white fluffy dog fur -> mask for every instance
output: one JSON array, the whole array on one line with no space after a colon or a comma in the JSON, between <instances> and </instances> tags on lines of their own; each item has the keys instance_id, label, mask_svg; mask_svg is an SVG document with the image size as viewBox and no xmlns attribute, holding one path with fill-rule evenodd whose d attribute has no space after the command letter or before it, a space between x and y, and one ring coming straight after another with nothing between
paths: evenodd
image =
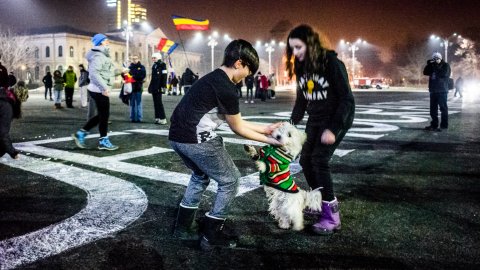
<instances>
[{"instance_id":1,"label":"white fluffy dog fur","mask_svg":"<svg viewBox=\"0 0 480 270\"><path fill-rule=\"evenodd\" d=\"M276 188L264 185L264 189L269 203L269 213L277 220L279 228L286 229L291 229L298 231L304 229L304 223L303 210L308 207L311 210L321 212L322 199L320 190L306 191L299 188L297 193L293 193L285 192ZM284 145L280 149L293 156L292 162L300 153L303 145L306 139L306 133L297 129L289 123L285 123L274 131L271 136L279 141ZM259 155L259 151L250 145L244 145L245 150L251 158L256 160L255 164L257 168L261 173L265 172L270 165L258 159Z\"/></svg>"}]
</instances>

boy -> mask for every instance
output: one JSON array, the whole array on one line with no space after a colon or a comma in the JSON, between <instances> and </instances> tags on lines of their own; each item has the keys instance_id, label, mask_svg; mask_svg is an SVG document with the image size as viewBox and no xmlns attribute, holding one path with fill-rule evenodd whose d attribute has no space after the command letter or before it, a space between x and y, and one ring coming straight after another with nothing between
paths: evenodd
<instances>
[{"instance_id":1,"label":"boy","mask_svg":"<svg viewBox=\"0 0 480 270\"><path fill-rule=\"evenodd\" d=\"M203 193L207 187L211 178L217 182L218 186L216 197L211 210L207 212L200 245L203 250L210 250L215 247L235 247L237 243L222 230L228 213L228 207L236 195L240 174L233 161L225 149L222 138L215 133L215 129L225 121L235 133L245 138L279 146L278 141L268 136L280 123L265 126L252 123L242 119L235 85L248 75L257 72L259 61L257 53L249 42L239 39L231 42L225 50L223 62L221 67L204 76L193 85L177 106L172 114L169 135L170 144L183 160L186 166L192 170L191 178L179 207L174 234L180 237L184 237L191 233L196 213Z\"/></svg>"}]
</instances>

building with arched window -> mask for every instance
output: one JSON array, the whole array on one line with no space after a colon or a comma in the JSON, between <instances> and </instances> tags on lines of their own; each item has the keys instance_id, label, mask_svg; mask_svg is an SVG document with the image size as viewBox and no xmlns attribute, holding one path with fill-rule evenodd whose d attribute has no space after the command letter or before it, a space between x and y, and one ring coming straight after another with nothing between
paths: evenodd
<instances>
[{"instance_id":1,"label":"building with arched window","mask_svg":"<svg viewBox=\"0 0 480 270\"><path fill-rule=\"evenodd\" d=\"M63 73L69 65L74 66L74 71L78 74L78 65L83 64L88 68L88 64L85 58L86 53L92 48L91 37L97 33L83 31L69 27L49 27L51 28L32 29L29 33L28 38L29 42L33 48L38 48L38 58L36 57L36 64L32 67L28 67L26 72L30 74L29 79L33 82L39 82L48 71L52 72L57 69ZM138 55L142 64L146 67L147 73L147 81L150 77L151 67L153 64L151 58L152 53L155 52L160 39L166 37L162 30L158 28L148 33L138 30L133 30L133 34L130 40L129 47L130 56L134 54ZM170 72L174 72L178 75L182 74L186 67L190 67L193 70L197 71L201 70L201 66L202 54L182 51L179 49L170 55L170 61L165 59L168 55L164 54L164 61L166 62ZM120 30L108 33L106 33L110 41L110 53L116 69L121 70L123 64L129 65L127 57L125 53L126 49L126 42ZM120 77L116 77L116 81L120 83ZM68 51L64 52L65 47Z\"/></svg>"}]
</instances>

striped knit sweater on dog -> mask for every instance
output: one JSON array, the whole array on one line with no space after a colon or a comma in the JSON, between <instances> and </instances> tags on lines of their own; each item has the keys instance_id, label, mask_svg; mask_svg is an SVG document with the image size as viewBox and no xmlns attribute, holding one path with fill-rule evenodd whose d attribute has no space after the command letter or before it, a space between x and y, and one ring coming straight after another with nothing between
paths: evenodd
<instances>
[{"instance_id":1,"label":"striped knit sweater on dog","mask_svg":"<svg viewBox=\"0 0 480 270\"><path fill-rule=\"evenodd\" d=\"M261 148L259 152L258 160L262 161L268 166L265 172L260 172L260 184L269 186L278 189L282 191L291 193L295 193L299 192L298 186L293 179L291 175L289 166L292 161L294 157L278 147L268 145Z\"/></svg>"}]
</instances>

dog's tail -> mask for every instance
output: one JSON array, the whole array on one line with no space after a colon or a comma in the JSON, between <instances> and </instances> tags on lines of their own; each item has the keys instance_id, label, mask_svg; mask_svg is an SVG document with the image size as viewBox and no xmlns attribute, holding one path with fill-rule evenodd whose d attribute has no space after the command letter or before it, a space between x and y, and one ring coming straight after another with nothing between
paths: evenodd
<instances>
[{"instance_id":1,"label":"dog's tail","mask_svg":"<svg viewBox=\"0 0 480 270\"><path fill-rule=\"evenodd\" d=\"M306 191L305 200L305 206L311 210L321 212L322 202L322 197L321 193L319 189L314 189L316 190Z\"/></svg>"}]
</instances>

